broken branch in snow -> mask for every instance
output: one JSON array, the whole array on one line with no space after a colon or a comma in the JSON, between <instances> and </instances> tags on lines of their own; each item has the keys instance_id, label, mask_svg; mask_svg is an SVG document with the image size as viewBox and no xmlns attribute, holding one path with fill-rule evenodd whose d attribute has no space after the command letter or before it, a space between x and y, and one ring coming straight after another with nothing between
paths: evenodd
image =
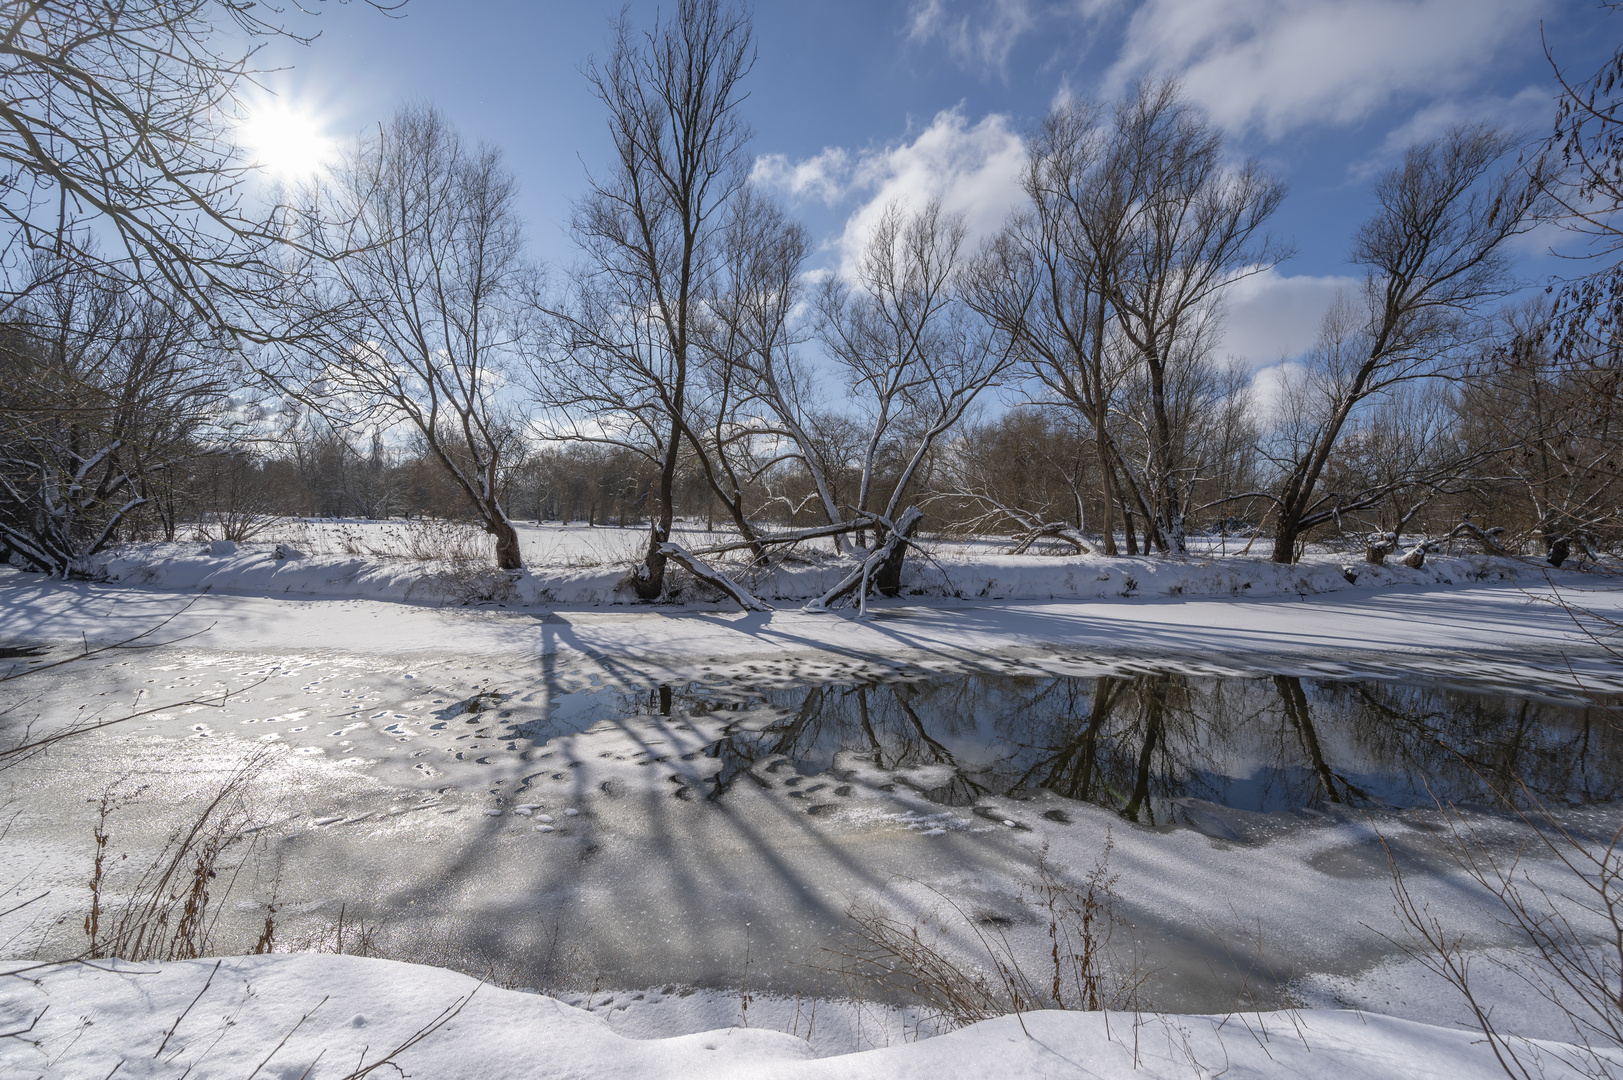
<instances>
[{"instance_id":1,"label":"broken branch in snow","mask_svg":"<svg viewBox=\"0 0 1623 1080\"><path fill-rule=\"evenodd\" d=\"M363 1061L356 1069L340 1080L361 1080L386 1065L400 1071L394 1059L400 1054L426 1039L458 1016L486 981L482 979L474 989L448 1006L439 1014L394 1048L374 1062L367 1064Z\"/></svg>"},{"instance_id":2,"label":"broken branch in snow","mask_svg":"<svg viewBox=\"0 0 1623 1080\"><path fill-rule=\"evenodd\" d=\"M35 1027L48 1010L49 1005L45 1005L33 1018L27 1027L5 1032L0 1032L0 1038L14 1038L26 1042L34 1042L23 1037L33 1032Z\"/></svg>"},{"instance_id":3,"label":"broken branch in snow","mask_svg":"<svg viewBox=\"0 0 1623 1080\"><path fill-rule=\"evenodd\" d=\"M279 1052L306 1021L329 1000L330 995L326 995L314 1007L302 1016L282 1038L272 1050L248 1076L246 1080L253 1080L264 1068L275 1054Z\"/></svg>"},{"instance_id":4,"label":"broken branch in snow","mask_svg":"<svg viewBox=\"0 0 1623 1080\"><path fill-rule=\"evenodd\" d=\"M1092 553L1091 545L1080 529L1063 520L1049 521L1042 512L1027 512L984 493L973 491L954 491L951 495L973 501L988 509L977 521L995 525L1000 518L1012 521L1021 531L1013 537L1014 543L1009 554L1025 554L1037 540L1047 538L1060 540L1073 546L1077 554L1087 555Z\"/></svg>"},{"instance_id":5,"label":"broken branch in snow","mask_svg":"<svg viewBox=\"0 0 1623 1080\"><path fill-rule=\"evenodd\" d=\"M862 589L859 601L865 600L870 580L877 579L883 589L890 575L891 563L894 558L894 577L899 580L900 564L906 548L912 543L910 537L924 516L917 508L910 507L902 514L899 522L893 522L879 514L865 514L868 519L886 528L888 537L863 559L862 563L822 596L806 604L803 611L823 611L860 585Z\"/></svg>"},{"instance_id":6,"label":"broken branch in snow","mask_svg":"<svg viewBox=\"0 0 1623 1080\"><path fill-rule=\"evenodd\" d=\"M1451 540L1461 537L1467 537L1476 541L1487 555L1509 556L1510 552L1505 549L1499 541L1499 537L1505 532L1504 528L1500 527L1484 530L1472 522L1467 514L1464 520L1451 531L1446 539Z\"/></svg>"},{"instance_id":7,"label":"broken branch in snow","mask_svg":"<svg viewBox=\"0 0 1623 1080\"><path fill-rule=\"evenodd\" d=\"M698 579L720 590L734 600L746 611L769 612L775 609L755 597L728 576L705 563L694 554L678 544L669 541L659 544L659 550L666 558L674 560L687 569Z\"/></svg>"},{"instance_id":8,"label":"broken branch in snow","mask_svg":"<svg viewBox=\"0 0 1623 1080\"><path fill-rule=\"evenodd\" d=\"M1091 554L1091 549L1082 533L1074 527L1064 522L1036 522L1017 538L1014 547L1010 550L1010 554L1025 554L1039 539L1057 539L1072 545L1076 554Z\"/></svg>"},{"instance_id":9,"label":"broken branch in snow","mask_svg":"<svg viewBox=\"0 0 1623 1080\"><path fill-rule=\"evenodd\" d=\"M214 627L215 623L194 632L162 640L156 640L153 636L190 609L202 596L194 597L181 607L147 629L124 639L92 648L86 644L83 651L52 662L30 667L22 668L15 664L0 673L0 683L87 659L112 650L156 648L171 645L201 635Z\"/></svg>"},{"instance_id":10,"label":"broken branch in snow","mask_svg":"<svg viewBox=\"0 0 1623 1080\"><path fill-rule=\"evenodd\" d=\"M267 679L263 678L253 683L235 690L226 689L217 696L192 698L176 702L169 702L114 718L73 724L60 730L34 738L31 727L24 730L22 743L0 749L0 770L10 767L60 741L171 709L194 706L198 707L223 708L230 699L264 683Z\"/></svg>"},{"instance_id":11,"label":"broken branch in snow","mask_svg":"<svg viewBox=\"0 0 1623 1080\"><path fill-rule=\"evenodd\" d=\"M756 536L754 543L744 540L714 545L693 550L695 555L714 555L755 546L790 545L806 540L845 534L870 527L871 523L866 520L845 522L815 527L767 536Z\"/></svg>"},{"instance_id":12,"label":"broken branch in snow","mask_svg":"<svg viewBox=\"0 0 1623 1080\"><path fill-rule=\"evenodd\" d=\"M181 1013L165 1034L153 1056L154 1060L161 1056L168 1043L182 1022L207 992L224 959L217 959L215 966L211 971L201 990Z\"/></svg>"}]
</instances>

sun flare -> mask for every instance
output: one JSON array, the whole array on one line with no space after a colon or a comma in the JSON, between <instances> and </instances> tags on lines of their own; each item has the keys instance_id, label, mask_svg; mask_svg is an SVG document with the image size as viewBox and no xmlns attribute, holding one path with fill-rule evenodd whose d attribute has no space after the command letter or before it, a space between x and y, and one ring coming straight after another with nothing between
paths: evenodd
<instances>
[{"instance_id":1,"label":"sun flare","mask_svg":"<svg viewBox=\"0 0 1623 1080\"><path fill-rule=\"evenodd\" d=\"M321 117L313 110L288 101L273 99L257 103L250 107L238 128L238 138L250 163L262 167L268 176L282 181L295 181L309 178L323 171L331 162L336 146L334 140L325 131Z\"/></svg>"}]
</instances>

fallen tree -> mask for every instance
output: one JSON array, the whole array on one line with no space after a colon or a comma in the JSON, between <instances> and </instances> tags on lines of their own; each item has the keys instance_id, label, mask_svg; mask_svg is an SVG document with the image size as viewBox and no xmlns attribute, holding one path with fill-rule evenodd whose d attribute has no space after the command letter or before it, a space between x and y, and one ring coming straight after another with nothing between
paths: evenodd
<instances>
[{"instance_id":1,"label":"fallen tree","mask_svg":"<svg viewBox=\"0 0 1623 1080\"><path fill-rule=\"evenodd\" d=\"M761 601L726 574L708 565L694 554L678 544L667 541L660 544L660 554L684 567L698 579L718 589L735 601L744 611L769 612L775 609Z\"/></svg>"},{"instance_id":2,"label":"fallen tree","mask_svg":"<svg viewBox=\"0 0 1623 1080\"><path fill-rule=\"evenodd\" d=\"M804 606L805 611L824 611L854 590L858 591L858 601L862 614L866 615L866 600L871 584L885 595L894 597L900 590L900 574L907 547L912 544L911 538L924 515L915 508L909 507L896 523L878 514L867 514L870 522L886 530L885 538L870 551L858 566L830 590Z\"/></svg>"}]
</instances>

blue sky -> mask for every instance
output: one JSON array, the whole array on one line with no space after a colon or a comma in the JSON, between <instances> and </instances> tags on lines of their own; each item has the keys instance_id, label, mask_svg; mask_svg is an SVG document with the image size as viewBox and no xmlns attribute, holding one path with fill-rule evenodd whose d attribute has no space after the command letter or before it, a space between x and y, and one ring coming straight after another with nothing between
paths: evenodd
<instances>
[{"instance_id":1,"label":"blue sky","mask_svg":"<svg viewBox=\"0 0 1623 1080\"><path fill-rule=\"evenodd\" d=\"M1490 119L1539 135L1550 125L1555 87L1540 33L1567 70L1586 75L1610 55L1623 23L1591 0L941 0L762 2L754 10L760 57L748 85L757 179L775 189L811 226L823 264L838 264L885 201L939 195L981 232L995 227L1010 206L1019 135L1040 118L1058 92L1108 96L1139 75L1175 75L1227 134L1233 155L1259 157L1292 185L1274 231L1296 247L1296 257L1242 287L1231 300L1227 350L1260 368L1307 347L1324 306L1353 271L1344 261L1349 237L1369 211L1368 180L1410 142L1461 120ZM603 116L580 71L588 56L605 50L620 3L412 0L392 19L361 3L321 6L317 17L294 24L324 31L310 48L280 47L266 59L294 67L265 79L283 99L316 111L334 136L352 136L410 98L438 104L466 134L500 145L523 188L522 204L534 252L554 265L569 263L568 208L583 188L585 170L607 161ZM1559 236L1541 233L1521 244L1523 274L1534 283L1563 268L1544 253ZM650 25L658 5L640 0L628 6L634 25Z\"/></svg>"}]
</instances>

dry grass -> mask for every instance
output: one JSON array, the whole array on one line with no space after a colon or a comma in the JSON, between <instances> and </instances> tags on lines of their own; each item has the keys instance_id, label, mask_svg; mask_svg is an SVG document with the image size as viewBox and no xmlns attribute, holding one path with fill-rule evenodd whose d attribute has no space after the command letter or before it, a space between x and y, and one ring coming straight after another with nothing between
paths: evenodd
<instances>
[{"instance_id":1,"label":"dry grass","mask_svg":"<svg viewBox=\"0 0 1623 1080\"><path fill-rule=\"evenodd\" d=\"M939 902L934 909L916 917L897 917L876 904L852 905L846 913L850 923L847 942L835 951L853 997L916 1003L938 1029L955 1028L998 1016L1042 1009L1095 1010L1138 1007L1138 993L1144 979L1135 956L1114 948L1116 879L1107 866L1113 843L1107 832L1105 846L1088 875L1077 885L1066 881L1052 868L1043 849L1033 875L1023 883L1021 900L1047 932L1046 958L1010 937L1010 920L978 917L940 890L924 886Z\"/></svg>"},{"instance_id":2,"label":"dry grass","mask_svg":"<svg viewBox=\"0 0 1623 1080\"><path fill-rule=\"evenodd\" d=\"M468 522L428 518L418 518L403 523L398 529L389 530L398 538L397 542L410 559L427 562L443 560L454 564L494 566L494 540L478 527Z\"/></svg>"},{"instance_id":3,"label":"dry grass","mask_svg":"<svg viewBox=\"0 0 1623 1080\"><path fill-rule=\"evenodd\" d=\"M366 523L347 521L324 522L306 521L280 523L267 538L284 542L308 554L344 554L390 560L459 564L494 565L494 540L479 527L470 521L421 517Z\"/></svg>"},{"instance_id":4,"label":"dry grass","mask_svg":"<svg viewBox=\"0 0 1623 1080\"><path fill-rule=\"evenodd\" d=\"M1567 1048L1535 1043L1514 1031L1515 1016L1495 1011L1480 998L1471 978L1474 953L1465 934L1448 927L1425 900L1412 893L1395 854L1384 837L1401 937L1388 938L1414 960L1460 993L1504 1072L1517 1080L1542 1078L1552 1057L1579 1075L1597 1078L1623 1078L1623 825L1595 833L1569 824L1569 819L1518 778L1510 790L1499 790L1485 777L1479 777L1517 830L1518 840L1507 844L1500 830L1436 799L1445 850L1467 879L1491 897L1500 912L1499 926L1517 942L1514 951L1489 960L1565 1019ZM1615 660L1623 661L1623 624L1569 602L1546 575L1552 594L1532 598L1562 608L1585 637ZM1617 708L1599 709L1604 723L1616 729L1623 721ZM1587 689L1569 667L1575 686Z\"/></svg>"},{"instance_id":5,"label":"dry grass","mask_svg":"<svg viewBox=\"0 0 1623 1080\"><path fill-rule=\"evenodd\" d=\"M468 563L452 563L433 574L433 586L446 599L466 606L509 603L517 598L514 572L496 569L493 565L480 565Z\"/></svg>"},{"instance_id":6,"label":"dry grass","mask_svg":"<svg viewBox=\"0 0 1623 1080\"><path fill-rule=\"evenodd\" d=\"M125 857L110 859L111 821L116 812L128 806L140 792L120 795L115 786L102 796L94 832L95 854L90 881L90 908L84 919L88 958L115 957L132 961L174 961L212 955L217 951L216 932L222 908L231 894L248 859L227 860L228 855L237 851L246 856L253 843L247 830L255 822L247 798L249 785L268 765L271 753L263 750L239 764L189 821L176 828L151 863L132 873L123 868ZM269 951L275 941L274 902L267 905L266 923L254 951Z\"/></svg>"},{"instance_id":7,"label":"dry grass","mask_svg":"<svg viewBox=\"0 0 1623 1080\"><path fill-rule=\"evenodd\" d=\"M348 913L347 904L341 904L337 920L313 934L299 944L295 951L327 953L378 958L386 956L381 940L382 924L353 917Z\"/></svg>"}]
</instances>

